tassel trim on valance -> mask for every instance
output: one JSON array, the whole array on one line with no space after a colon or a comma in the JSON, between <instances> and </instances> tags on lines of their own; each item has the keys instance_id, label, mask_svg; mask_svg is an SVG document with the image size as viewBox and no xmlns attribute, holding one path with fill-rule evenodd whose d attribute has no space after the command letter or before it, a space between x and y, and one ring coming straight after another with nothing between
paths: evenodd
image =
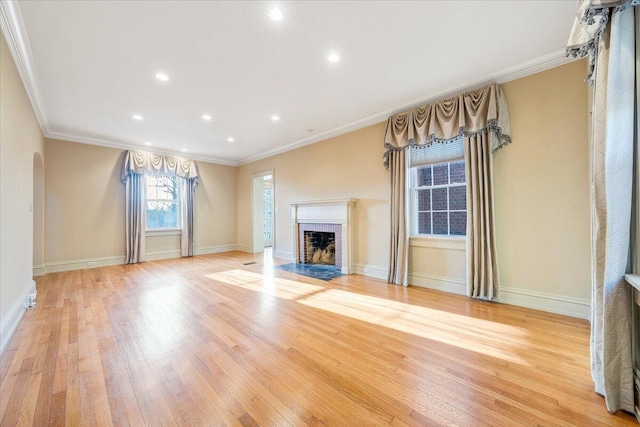
<instances>
[{"instance_id":1,"label":"tassel trim on valance","mask_svg":"<svg viewBox=\"0 0 640 427\"><path fill-rule=\"evenodd\" d=\"M640 0L582 0L578 7L578 11L576 16L566 49L566 56L577 58L582 58L588 56L588 72L585 80L593 84L596 62L597 50L602 33L606 30L610 15L613 10L618 11L622 11L631 6L636 6L640 5Z\"/></svg>"},{"instance_id":2,"label":"tassel trim on valance","mask_svg":"<svg viewBox=\"0 0 640 427\"><path fill-rule=\"evenodd\" d=\"M389 168L389 152L405 150L410 147L424 148L430 146L434 143L447 143L462 137L490 133L494 136L492 140L492 152L506 144L511 142L509 113L505 98L499 85L492 84L488 86L400 113L389 117L386 130L383 155L385 168Z\"/></svg>"}]
</instances>

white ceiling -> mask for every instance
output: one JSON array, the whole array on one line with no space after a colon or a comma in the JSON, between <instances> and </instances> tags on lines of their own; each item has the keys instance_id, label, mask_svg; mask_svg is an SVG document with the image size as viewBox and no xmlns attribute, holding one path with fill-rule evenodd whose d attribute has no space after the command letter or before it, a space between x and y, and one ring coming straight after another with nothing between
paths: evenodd
<instances>
[{"instance_id":1,"label":"white ceiling","mask_svg":"<svg viewBox=\"0 0 640 427\"><path fill-rule=\"evenodd\" d=\"M492 80L508 79L562 63L564 47L574 15L575 0L531 1L426 1L422 2L382 1L305 2L107 1L26 1L2 5L7 22L4 29L13 33L21 70L46 136L110 146L147 148L143 143L150 142L155 150L180 153L185 148L188 156L231 164L239 164L383 120L388 115L429 99ZM267 16L275 3L283 11L284 19L277 23ZM158 72L169 74L170 82L162 83L153 76ZM341 55L337 64L326 60L331 50ZM213 117L208 123L200 118L205 112ZM145 120L132 120L132 114L141 114ZM281 116L279 123L270 119L272 113Z\"/></svg>"}]
</instances>

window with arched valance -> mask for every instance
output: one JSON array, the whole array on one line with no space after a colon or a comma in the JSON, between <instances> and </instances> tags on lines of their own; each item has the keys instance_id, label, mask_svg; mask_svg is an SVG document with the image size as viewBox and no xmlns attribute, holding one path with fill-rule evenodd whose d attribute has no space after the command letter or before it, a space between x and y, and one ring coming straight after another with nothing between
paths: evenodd
<instances>
[{"instance_id":1,"label":"window with arched valance","mask_svg":"<svg viewBox=\"0 0 640 427\"><path fill-rule=\"evenodd\" d=\"M179 183L178 187L182 222L181 227L181 256L193 256L193 210L195 189L199 181L198 165L193 160L175 156L158 154L128 149L125 153L120 180L125 184L126 200L126 263L135 263L144 261L145 245L146 215L147 204L145 194L146 175L178 177Z\"/></svg>"},{"instance_id":2,"label":"window with arched valance","mask_svg":"<svg viewBox=\"0 0 640 427\"><path fill-rule=\"evenodd\" d=\"M384 143L384 165L390 171L391 187L391 219L390 256L388 282L407 286L408 282L408 262L409 228L407 174L411 163L406 159L409 149L428 150L419 155L427 165L429 157L439 157L447 150L439 150L443 144L455 145L455 141L462 139L466 185L466 205L464 209L457 207L456 215L466 210L467 295L471 297L493 300L498 299L499 285L494 225L492 152L511 141L508 109L505 97L499 85L492 84L487 86L396 114L388 118ZM431 218L431 207L424 207L422 216ZM449 215L448 208L433 215ZM451 228L451 218L449 218L446 227ZM427 195L428 187L420 188Z\"/></svg>"}]
</instances>

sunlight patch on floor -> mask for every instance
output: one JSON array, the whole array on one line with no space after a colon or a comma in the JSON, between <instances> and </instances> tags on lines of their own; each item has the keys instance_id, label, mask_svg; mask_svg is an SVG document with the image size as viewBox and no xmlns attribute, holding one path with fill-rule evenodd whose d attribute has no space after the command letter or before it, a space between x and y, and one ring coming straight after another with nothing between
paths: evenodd
<instances>
[{"instance_id":1,"label":"sunlight patch on floor","mask_svg":"<svg viewBox=\"0 0 640 427\"><path fill-rule=\"evenodd\" d=\"M516 353L497 348L506 344L519 345L510 341L513 335L522 336L525 332L517 328L502 324L450 313L444 311L358 294L336 289L326 289L325 291L311 295L297 301L301 304L370 323L380 325L401 332L407 333L464 349L480 353L503 360L529 366L528 362Z\"/></svg>"},{"instance_id":2,"label":"sunlight patch on floor","mask_svg":"<svg viewBox=\"0 0 640 427\"><path fill-rule=\"evenodd\" d=\"M232 270L223 272L206 275L205 277L228 284L263 293L269 295L289 300L293 300L308 295L325 290L325 287L286 279L267 276L257 273L250 272L242 270Z\"/></svg>"},{"instance_id":3,"label":"sunlight patch on floor","mask_svg":"<svg viewBox=\"0 0 640 427\"><path fill-rule=\"evenodd\" d=\"M216 281L288 300L294 300L300 304L410 334L518 364L530 366L528 362L515 351L509 351L498 348L508 344L517 350L526 351L521 345L527 344L526 329L407 303L336 289L332 289L299 281L277 278L243 270L230 270L204 276Z\"/></svg>"}]
</instances>

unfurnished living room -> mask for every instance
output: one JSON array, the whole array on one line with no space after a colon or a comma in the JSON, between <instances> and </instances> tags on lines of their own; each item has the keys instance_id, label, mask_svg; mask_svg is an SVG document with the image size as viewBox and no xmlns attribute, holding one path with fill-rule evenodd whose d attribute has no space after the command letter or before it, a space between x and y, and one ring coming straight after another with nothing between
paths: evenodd
<instances>
[{"instance_id":1,"label":"unfurnished living room","mask_svg":"<svg viewBox=\"0 0 640 427\"><path fill-rule=\"evenodd\" d=\"M0 0L0 425L135 426L633 426L640 420L640 163L639 158L640 4L637 0L366 1L70 1Z\"/></svg>"}]
</instances>

